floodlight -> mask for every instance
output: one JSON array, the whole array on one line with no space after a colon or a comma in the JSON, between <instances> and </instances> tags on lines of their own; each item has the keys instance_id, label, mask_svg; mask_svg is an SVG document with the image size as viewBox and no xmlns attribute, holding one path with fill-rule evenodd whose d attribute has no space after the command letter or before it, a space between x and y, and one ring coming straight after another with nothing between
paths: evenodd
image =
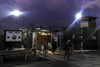
<instances>
[{"instance_id":1,"label":"floodlight","mask_svg":"<svg viewBox=\"0 0 100 67\"><path fill-rule=\"evenodd\" d=\"M82 16L82 14L81 13L77 13L76 15L76 19L80 19Z\"/></svg>"},{"instance_id":2,"label":"floodlight","mask_svg":"<svg viewBox=\"0 0 100 67\"><path fill-rule=\"evenodd\" d=\"M21 15L22 13L18 10L14 10L12 13L12 15L17 16Z\"/></svg>"}]
</instances>

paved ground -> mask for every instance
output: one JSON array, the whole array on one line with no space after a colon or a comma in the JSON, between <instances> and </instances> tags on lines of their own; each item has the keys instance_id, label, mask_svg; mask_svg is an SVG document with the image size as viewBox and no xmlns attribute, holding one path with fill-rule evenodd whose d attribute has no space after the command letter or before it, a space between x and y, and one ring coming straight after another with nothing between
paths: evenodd
<instances>
[{"instance_id":1,"label":"paved ground","mask_svg":"<svg viewBox=\"0 0 100 67\"><path fill-rule=\"evenodd\" d=\"M16 63L16 59L15 61L14 59L15 62L12 61L9 62L9 59L8 60L9 63L8 64L7 62L3 64L0 65L0 67L100 67L100 52L99 54L100 51L95 51L91 52L87 52L83 53L83 54L79 52L75 52L74 56L70 58L72 59L68 61L68 60L63 58L63 53L59 52L58 52L55 54L50 53L46 55L42 53L40 53L36 54L40 57L36 57L38 58L35 60L31 57L27 60L29 61L22 61L23 59L20 61L19 59Z\"/></svg>"}]
</instances>

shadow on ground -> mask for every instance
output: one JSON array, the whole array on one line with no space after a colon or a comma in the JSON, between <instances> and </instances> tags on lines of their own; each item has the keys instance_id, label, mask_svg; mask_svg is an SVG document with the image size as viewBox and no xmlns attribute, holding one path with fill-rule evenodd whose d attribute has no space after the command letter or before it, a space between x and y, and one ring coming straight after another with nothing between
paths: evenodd
<instances>
[{"instance_id":1,"label":"shadow on ground","mask_svg":"<svg viewBox=\"0 0 100 67\"><path fill-rule=\"evenodd\" d=\"M33 56L28 56L28 60L26 61L25 62L24 55L19 55L15 56L13 55L11 56L5 56L3 62L3 64L0 64L0 67L13 67L19 65L25 65L30 64L34 62L48 61L50 61L48 59L41 57L37 56L35 59Z\"/></svg>"},{"instance_id":2,"label":"shadow on ground","mask_svg":"<svg viewBox=\"0 0 100 67\"><path fill-rule=\"evenodd\" d=\"M50 61L48 62L44 62L47 64L52 65L52 67L81 67L79 66L68 62L62 61Z\"/></svg>"}]
</instances>

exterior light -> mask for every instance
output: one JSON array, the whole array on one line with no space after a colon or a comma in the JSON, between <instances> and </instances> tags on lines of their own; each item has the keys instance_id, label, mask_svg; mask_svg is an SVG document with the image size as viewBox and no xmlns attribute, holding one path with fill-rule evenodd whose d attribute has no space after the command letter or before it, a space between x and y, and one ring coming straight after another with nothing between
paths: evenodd
<instances>
[{"instance_id":1,"label":"exterior light","mask_svg":"<svg viewBox=\"0 0 100 67\"><path fill-rule=\"evenodd\" d=\"M21 15L22 13L18 10L14 10L12 13L12 15L17 16Z\"/></svg>"},{"instance_id":2,"label":"exterior light","mask_svg":"<svg viewBox=\"0 0 100 67\"><path fill-rule=\"evenodd\" d=\"M77 13L76 15L76 19L80 19L82 17L81 13Z\"/></svg>"}]
</instances>

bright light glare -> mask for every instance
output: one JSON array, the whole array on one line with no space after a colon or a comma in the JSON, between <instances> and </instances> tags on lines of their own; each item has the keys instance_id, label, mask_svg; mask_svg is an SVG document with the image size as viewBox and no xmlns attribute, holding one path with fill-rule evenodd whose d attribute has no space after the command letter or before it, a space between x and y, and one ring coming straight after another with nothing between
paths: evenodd
<instances>
[{"instance_id":1,"label":"bright light glare","mask_svg":"<svg viewBox=\"0 0 100 67\"><path fill-rule=\"evenodd\" d=\"M81 12L77 13L75 17L76 17L74 21L69 25L68 29L76 24L76 21L80 19L82 16L83 9Z\"/></svg>"},{"instance_id":2,"label":"bright light glare","mask_svg":"<svg viewBox=\"0 0 100 67\"><path fill-rule=\"evenodd\" d=\"M14 10L12 13L12 15L17 16L21 15L22 13L18 10Z\"/></svg>"},{"instance_id":3,"label":"bright light glare","mask_svg":"<svg viewBox=\"0 0 100 67\"><path fill-rule=\"evenodd\" d=\"M76 19L80 19L82 17L81 13L77 13L76 15Z\"/></svg>"}]
</instances>

